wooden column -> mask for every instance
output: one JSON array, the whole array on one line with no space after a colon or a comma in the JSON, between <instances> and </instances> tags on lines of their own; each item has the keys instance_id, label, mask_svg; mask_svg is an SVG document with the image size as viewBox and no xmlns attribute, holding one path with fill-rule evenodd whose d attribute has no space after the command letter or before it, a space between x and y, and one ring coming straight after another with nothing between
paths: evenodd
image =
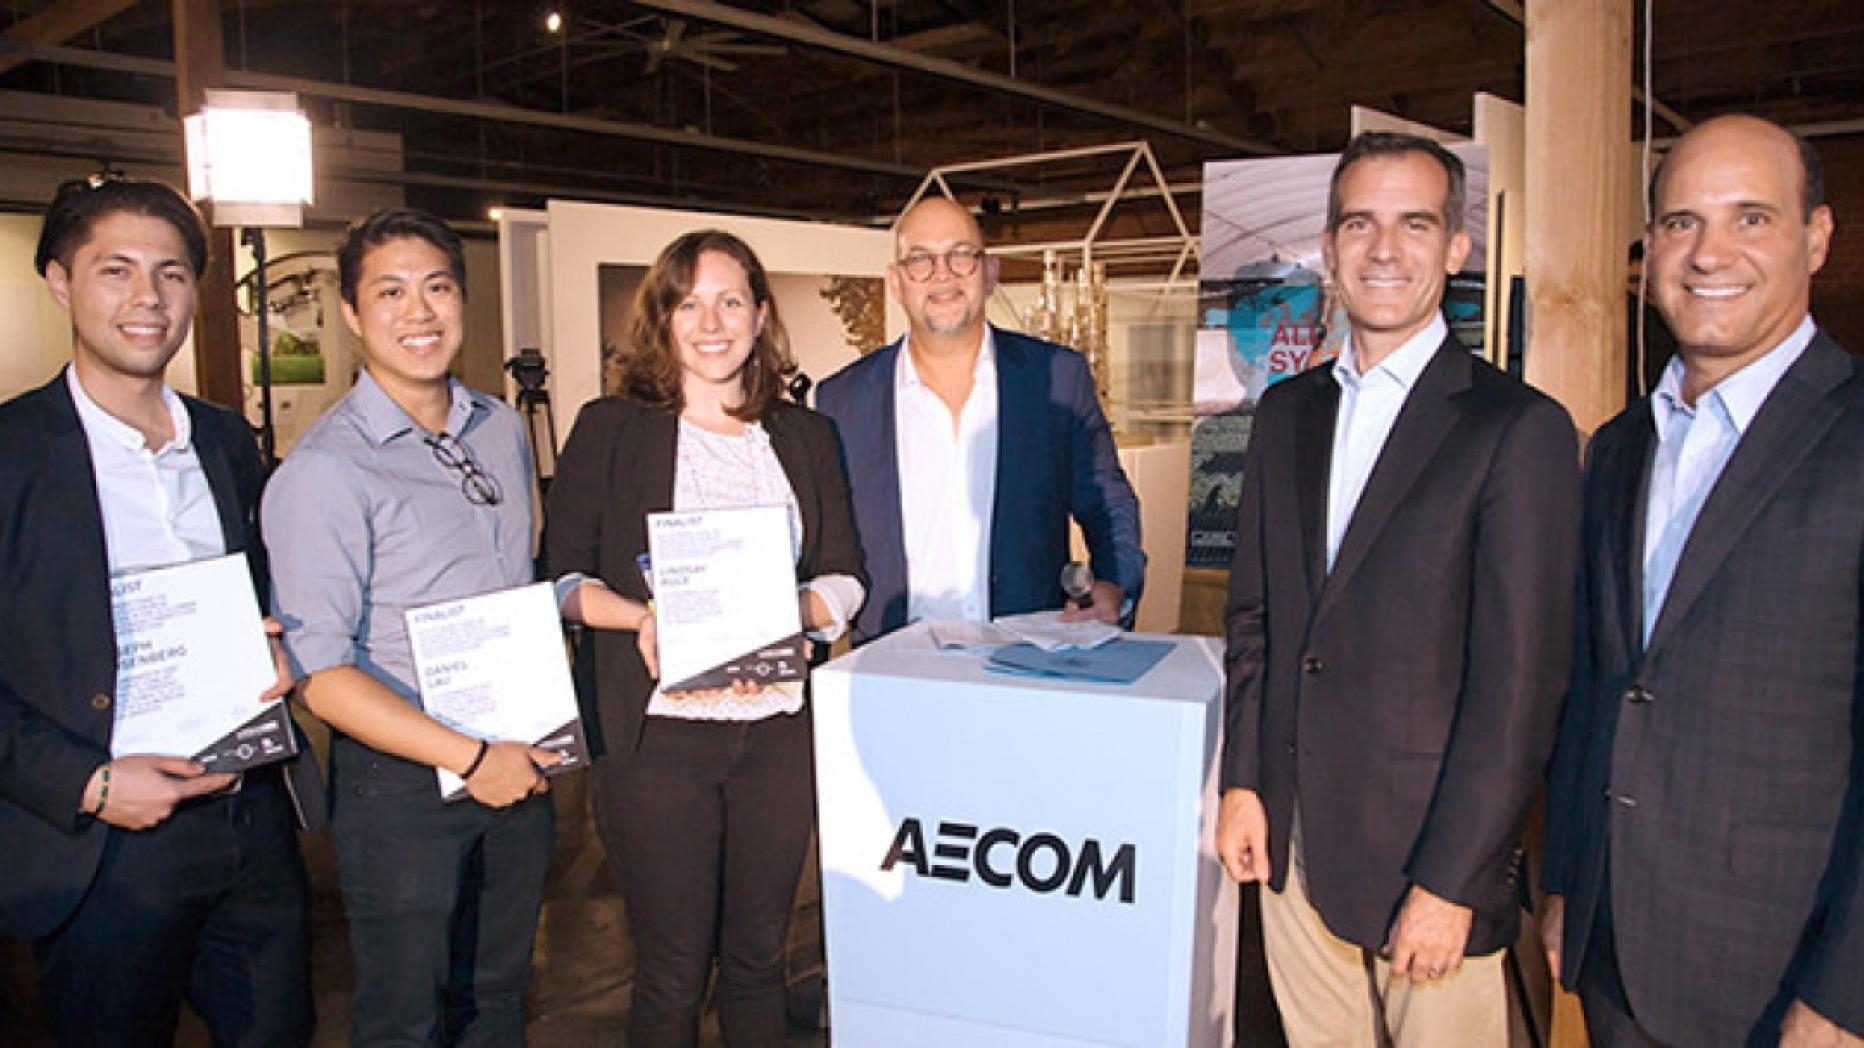
<instances>
[{"instance_id":1,"label":"wooden column","mask_svg":"<svg viewBox=\"0 0 1864 1048\"><path fill-rule=\"evenodd\" d=\"M1632 5L1624 0L1532 0L1526 10L1526 274L1530 328L1527 379L1565 405L1583 433L1588 435L1623 407L1627 350L1625 276L1629 243L1636 236L1633 155L1631 148Z\"/></svg>"},{"instance_id":2,"label":"wooden column","mask_svg":"<svg viewBox=\"0 0 1864 1048\"><path fill-rule=\"evenodd\" d=\"M198 394L204 399L244 414L238 317L234 283L237 259L231 230L215 227L210 231L210 267L199 285L197 310L193 330ZM222 86L225 70L220 0L171 0L177 75L178 118L199 110L206 89Z\"/></svg>"},{"instance_id":3,"label":"wooden column","mask_svg":"<svg viewBox=\"0 0 1864 1048\"><path fill-rule=\"evenodd\" d=\"M1636 236L1633 154L1631 150L1632 5L1624 0L1530 0L1526 6L1526 274L1530 329L1527 380L1562 402L1587 437L1624 406L1627 345L1625 276L1629 243ZM1576 997L1554 990L1551 1048L1581 1048L1588 1043Z\"/></svg>"}]
</instances>

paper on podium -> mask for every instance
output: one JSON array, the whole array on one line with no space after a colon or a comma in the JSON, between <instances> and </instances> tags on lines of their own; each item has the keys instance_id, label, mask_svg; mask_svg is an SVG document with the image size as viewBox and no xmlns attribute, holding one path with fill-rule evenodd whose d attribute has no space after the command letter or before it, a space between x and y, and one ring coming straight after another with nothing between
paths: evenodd
<instances>
[{"instance_id":1,"label":"paper on podium","mask_svg":"<svg viewBox=\"0 0 1864 1048\"><path fill-rule=\"evenodd\" d=\"M1093 683L1130 684L1137 681L1172 650L1170 642L1132 639L1116 640L1094 648L1046 651L1030 644L1016 644L999 649L990 655L987 664L991 670L1051 679L1084 681Z\"/></svg>"},{"instance_id":2,"label":"paper on podium","mask_svg":"<svg viewBox=\"0 0 1864 1048\"><path fill-rule=\"evenodd\" d=\"M805 680L807 674L787 507L756 507L651 514L647 515L662 693L729 687L735 679L769 684Z\"/></svg>"},{"instance_id":3,"label":"paper on podium","mask_svg":"<svg viewBox=\"0 0 1864 1048\"><path fill-rule=\"evenodd\" d=\"M1123 633L1119 627L1095 620L1063 622L1060 610L1046 610L1022 614L996 617L994 624L1011 633L1018 639L1046 651L1095 648L1119 638Z\"/></svg>"},{"instance_id":4,"label":"paper on podium","mask_svg":"<svg viewBox=\"0 0 1864 1048\"><path fill-rule=\"evenodd\" d=\"M113 758L137 754L185 756L215 772L234 772L291 757L298 751L287 708L281 698L261 703L258 697L277 681L277 670L263 626L245 554L233 554L118 576L111 581L112 617L118 657L115 715L111 744Z\"/></svg>"},{"instance_id":5,"label":"paper on podium","mask_svg":"<svg viewBox=\"0 0 1864 1048\"><path fill-rule=\"evenodd\" d=\"M1018 635L994 623L960 619L925 620L927 629L934 646L942 650L982 651L1017 642Z\"/></svg>"},{"instance_id":6,"label":"paper on podium","mask_svg":"<svg viewBox=\"0 0 1864 1048\"><path fill-rule=\"evenodd\" d=\"M519 741L557 753L560 762L543 770L552 776L583 767L589 759L562 636L561 622L551 582L544 582L408 610L405 616L424 710L441 723L470 736L489 741ZM449 769L435 768L440 791L447 801L466 798L465 783Z\"/></svg>"}]
</instances>

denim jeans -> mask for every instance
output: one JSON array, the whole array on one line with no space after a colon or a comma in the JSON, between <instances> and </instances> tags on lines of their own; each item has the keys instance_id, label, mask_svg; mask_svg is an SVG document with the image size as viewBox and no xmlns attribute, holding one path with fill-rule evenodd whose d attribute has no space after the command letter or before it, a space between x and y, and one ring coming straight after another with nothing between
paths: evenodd
<instances>
[{"instance_id":1,"label":"denim jeans","mask_svg":"<svg viewBox=\"0 0 1864 1048\"><path fill-rule=\"evenodd\" d=\"M357 979L350 1038L356 1046L461 1045L522 1045L524 1030L523 997L530 979L532 950L554 838L554 806L547 794L495 811L469 799L449 803L441 800L433 771L377 754L347 739L339 739L334 753L332 827Z\"/></svg>"},{"instance_id":2,"label":"denim jeans","mask_svg":"<svg viewBox=\"0 0 1864 1048\"><path fill-rule=\"evenodd\" d=\"M286 1046L307 1044L314 1026L308 960L307 888L292 809L276 768L249 773L239 792L185 802L163 823L144 831L111 830L94 884L70 920L36 946L42 998L60 1045L172 1046L183 1000L202 1018L216 1046Z\"/></svg>"}]
</instances>

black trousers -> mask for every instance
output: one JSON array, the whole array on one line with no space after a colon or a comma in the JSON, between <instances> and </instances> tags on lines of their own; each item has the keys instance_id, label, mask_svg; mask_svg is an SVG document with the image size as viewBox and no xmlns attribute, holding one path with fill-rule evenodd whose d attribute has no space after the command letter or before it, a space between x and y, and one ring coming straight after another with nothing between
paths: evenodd
<instances>
[{"instance_id":1,"label":"black trousers","mask_svg":"<svg viewBox=\"0 0 1864 1048\"><path fill-rule=\"evenodd\" d=\"M648 717L636 752L609 756L597 763L597 823L627 906L637 958L628 1043L636 1048L694 1045L709 976L716 958L718 973L717 1004L725 1040L734 1048L783 1045L785 1037L784 962L789 919L813 824L813 752L807 711L753 722L707 722Z\"/></svg>"},{"instance_id":2,"label":"black trousers","mask_svg":"<svg viewBox=\"0 0 1864 1048\"><path fill-rule=\"evenodd\" d=\"M357 979L350 1032L352 1045L523 1045L523 998L530 981L533 946L554 839L554 806L550 796L533 797L504 809L489 809L471 800L443 802L432 770L384 757L343 738L335 749L336 797L332 812L333 836Z\"/></svg>"},{"instance_id":3,"label":"black trousers","mask_svg":"<svg viewBox=\"0 0 1864 1048\"><path fill-rule=\"evenodd\" d=\"M164 822L146 831L111 830L96 880L70 920L34 946L45 1009L61 1046L172 1046L183 1000L203 1019L216 1046L284 1046L308 1044L314 1025L308 958L307 887L291 804L275 767L248 774L239 792L185 802Z\"/></svg>"}]
</instances>

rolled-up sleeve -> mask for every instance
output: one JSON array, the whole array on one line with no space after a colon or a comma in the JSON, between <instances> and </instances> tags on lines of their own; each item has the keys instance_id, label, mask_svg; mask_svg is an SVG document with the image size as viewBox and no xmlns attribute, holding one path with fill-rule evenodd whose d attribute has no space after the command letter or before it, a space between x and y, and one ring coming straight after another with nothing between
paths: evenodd
<instances>
[{"instance_id":1,"label":"rolled-up sleeve","mask_svg":"<svg viewBox=\"0 0 1864 1048\"><path fill-rule=\"evenodd\" d=\"M367 610L365 595L371 567L371 532L366 496L354 481L353 466L337 456L312 448L301 448L292 454L267 486L262 505L262 523L270 553L272 611L284 627L283 642L295 676L303 677L323 670L356 663L357 638L364 633Z\"/></svg>"}]
</instances>

